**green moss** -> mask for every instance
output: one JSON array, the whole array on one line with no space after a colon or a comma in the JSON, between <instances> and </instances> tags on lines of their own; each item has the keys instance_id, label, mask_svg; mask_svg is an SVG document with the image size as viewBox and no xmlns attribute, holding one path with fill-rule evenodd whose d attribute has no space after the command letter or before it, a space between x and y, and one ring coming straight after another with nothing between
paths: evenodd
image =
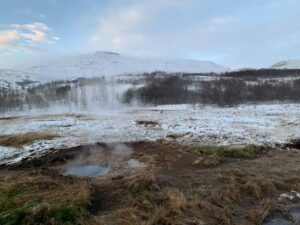
<instances>
[{"instance_id":1,"label":"green moss","mask_svg":"<svg viewBox=\"0 0 300 225\"><path fill-rule=\"evenodd\" d=\"M49 224L50 220L52 224L66 224L64 225L78 224L80 219L83 217L86 212L84 205L79 206L74 202L70 202L62 197L58 199L52 200L46 196L42 196L37 193L28 189L26 191L19 188L0 190L0 224L3 225L35 224Z\"/></svg>"},{"instance_id":2,"label":"green moss","mask_svg":"<svg viewBox=\"0 0 300 225\"><path fill-rule=\"evenodd\" d=\"M79 210L72 205L67 203L65 204L63 204L56 209L53 209L48 212L48 216L62 222L62 223L67 224L69 223L72 224L76 223L77 219L79 218L81 214L80 210Z\"/></svg>"},{"instance_id":3,"label":"green moss","mask_svg":"<svg viewBox=\"0 0 300 225\"><path fill-rule=\"evenodd\" d=\"M22 222L28 212L28 208L24 205L20 205L18 204L18 200L25 194L23 190L19 188L12 188L14 189L10 189L0 195L0 209L1 207L0 216L0 224L11 225L18 224L22 224Z\"/></svg>"},{"instance_id":4,"label":"green moss","mask_svg":"<svg viewBox=\"0 0 300 225\"><path fill-rule=\"evenodd\" d=\"M252 155L246 149L242 148L231 148L227 147L211 146L204 145L202 146L198 146L194 148L194 151L199 153L210 154L215 154L223 157L236 158L250 158Z\"/></svg>"}]
</instances>

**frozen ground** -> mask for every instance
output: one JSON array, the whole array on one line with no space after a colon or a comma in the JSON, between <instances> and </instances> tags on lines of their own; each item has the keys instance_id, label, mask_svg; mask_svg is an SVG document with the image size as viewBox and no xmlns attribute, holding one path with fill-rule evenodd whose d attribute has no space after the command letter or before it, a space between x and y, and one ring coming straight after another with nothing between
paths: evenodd
<instances>
[{"instance_id":1,"label":"frozen ground","mask_svg":"<svg viewBox=\"0 0 300 225\"><path fill-rule=\"evenodd\" d=\"M205 107L186 105L172 105L129 109L121 111L107 111L104 113L90 114L86 113L74 114L51 114L19 115L15 117L5 119L5 117L0 118L0 136L27 132L32 131L49 131L61 136L53 140L45 141L38 141L21 149L0 147L0 163L11 163L33 154L38 154L53 148L62 148L79 145L84 143L101 142L120 142L142 140L152 140L163 139L170 142L175 141L182 143L228 145L242 145L253 144L273 146L283 144L292 139L300 138L300 104L272 104L268 105L245 105L234 108L227 108Z\"/></svg>"}]
</instances>

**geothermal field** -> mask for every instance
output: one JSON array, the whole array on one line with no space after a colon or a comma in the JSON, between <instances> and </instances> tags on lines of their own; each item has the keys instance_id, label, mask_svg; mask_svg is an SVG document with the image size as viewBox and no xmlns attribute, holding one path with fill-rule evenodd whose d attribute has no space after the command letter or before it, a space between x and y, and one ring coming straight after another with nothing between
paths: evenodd
<instances>
[{"instance_id":1,"label":"geothermal field","mask_svg":"<svg viewBox=\"0 0 300 225\"><path fill-rule=\"evenodd\" d=\"M150 61L153 65L144 72L135 65L136 71L131 72L133 67L120 68L126 72L118 76L119 70L103 70L103 75L98 75L99 65L95 61L111 60L123 64L132 60L114 53L103 53L97 52L79 58L32 68L30 72L2 71L0 99L0 184L0 224L169 224L300 224L300 204L300 71L296 69L273 69L230 71L226 68L207 62L175 62L188 64L190 69L206 68L200 73L181 70L176 67L174 72L169 67L171 62ZM168 72L151 72L152 67L164 69ZM54 79L56 74L66 74L60 79ZM138 64L142 66L147 62L140 60ZM78 78L76 73L85 75ZM110 68L107 61L104 66Z\"/></svg>"}]
</instances>

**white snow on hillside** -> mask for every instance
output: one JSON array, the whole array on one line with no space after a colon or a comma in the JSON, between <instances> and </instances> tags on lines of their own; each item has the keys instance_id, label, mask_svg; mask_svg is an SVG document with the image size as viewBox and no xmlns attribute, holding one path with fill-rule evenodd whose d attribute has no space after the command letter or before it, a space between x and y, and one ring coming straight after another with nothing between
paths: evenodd
<instances>
[{"instance_id":1,"label":"white snow on hillside","mask_svg":"<svg viewBox=\"0 0 300 225\"><path fill-rule=\"evenodd\" d=\"M296 60L288 60L279 62L273 65L271 68L276 69L300 69L300 59Z\"/></svg>"},{"instance_id":2,"label":"white snow on hillside","mask_svg":"<svg viewBox=\"0 0 300 225\"><path fill-rule=\"evenodd\" d=\"M127 56L116 53L104 52L96 52L94 53L76 56L59 60L42 65L32 67L23 71L12 70L8 69L0 69L0 87L18 86L17 82L22 82L25 80L37 81L42 83L59 80L72 80L81 77L90 78L94 77L111 76L129 74L138 74L148 72L153 72L158 71L180 73L180 72L201 73L207 73L212 72L219 73L230 70L228 68L209 61L174 59L170 59L148 58Z\"/></svg>"},{"instance_id":3,"label":"white snow on hillside","mask_svg":"<svg viewBox=\"0 0 300 225\"><path fill-rule=\"evenodd\" d=\"M20 86L21 83L30 83L39 81L40 77L38 74L34 74L34 73L20 71L8 69L0 69L0 88L3 87L7 88L10 87L16 87Z\"/></svg>"},{"instance_id":4,"label":"white snow on hillside","mask_svg":"<svg viewBox=\"0 0 300 225\"><path fill-rule=\"evenodd\" d=\"M135 74L139 73L159 71L170 72L213 72L219 73L229 70L227 68L208 61L191 60L171 59L164 59L148 58L125 56L116 53L104 52L96 52L91 54L87 54L69 58L39 66L32 67L28 69L28 72L40 74L42 79L47 81L61 79L67 80L80 77L96 77L118 75L131 73Z\"/></svg>"}]
</instances>

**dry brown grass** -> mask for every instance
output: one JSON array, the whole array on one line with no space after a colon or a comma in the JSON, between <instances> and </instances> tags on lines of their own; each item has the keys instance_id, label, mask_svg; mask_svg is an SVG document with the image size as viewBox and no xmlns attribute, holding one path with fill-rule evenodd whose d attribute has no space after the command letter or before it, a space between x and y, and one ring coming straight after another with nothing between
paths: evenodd
<instances>
[{"instance_id":1,"label":"dry brown grass","mask_svg":"<svg viewBox=\"0 0 300 225\"><path fill-rule=\"evenodd\" d=\"M257 225L261 225L266 219L266 218L276 210L276 204L274 200L272 199L266 199L261 205L255 209L250 210L250 212L244 217L253 224Z\"/></svg>"},{"instance_id":2,"label":"dry brown grass","mask_svg":"<svg viewBox=\"0 0 300 225\"><path fill-rule=\"evenodd\" d=\"M193 148L193 151L197 153L208 154L212 154L217 155L222 157L233 158L245 159L250 158L254 158L265 153L266 151L265 147L260 146L250 145L243 147L227 147L217 146L203 145L201 146L197 146Z\"/></svg>"},{"instance_id":3,"label":"dry brown grass","mask_svg":"<svg viewBox=\"0 0 300 225\"><path fill-rule=\"evenodd\" d=\"M218 213L220 221L220 224L232 224L232 220L235 219L236 221L238 214L240 218L239 220L245 219L253 224L261 224L265 219L268 216L274 211L276 204L274 200L274 193L276 193L276 189L274 185L270 180L260 177L248 177L244 174L239 171L229 179L221 175L220 178L224 184L218 188L213 189L210 194L210 201L219 208ZM206 207L202 208L202 212L204 210L209 213L208 218L216 217L217 214L211 210L214 207L207 202ZM245 210L245 201L247 204L250 210ZM238 207L241 210L236 215Z\"/></svg>"},{"instance_id":4,"label":"dry brown grass","mask_svg":"<svg viewBox=\"0 0 300 225\"><path fill-rule=\"evenodd\" d=\"M121 204L115 209L108 211L103 214L100 213L96 218L97 224L106 224L151 225L161 224L162 225L176 225L185 224L183 221L192 216L185 213L190 213L197 207L194 203L191 203L183 192L175 188L162 188L157 185L153 175L145 174L123 181L123 186L118 188L122 188L121 192L125 193L121 195L123 199Z\"/></svg>"},{"instance_id":5,"label":"dry brown grass","mask_svg":"<svg viewBox=\"0 0 300 225\"><path fill-rule=\"evenodd\" d=\"M158 224L165 225L173 225L178 224L176 220L175 222L170 215L170 211L168 209L161 207L159 207L155 209L154 210L151 214L149 219L146 221L145 225L154 225Z\"/></svg>"},{"instance_id":6,"label":"dry brown grass","mask_svg":"<svg viewBox=\"0 0 300 225\"><path fill-rule=\"evenodd\" d=\"M253 197L257 199L260 199L266 195L269 195L273 193L275 189L275 187L273 183L269 180L265 178L259 177L254 177L256 178L251 178L247 180L248 181L241 186L241 187L243 191L247 193Z\"/></svg>"},{"instance_id":7,"label":"dry brown grass","mask_svg":"<svg viewBox=\"0 0 300 225\"><path fill-rule=\"evenodd\" d=\"M158 224L165 225L190 224L258 224L271 214L274 207L269 205L268 199L276 198L278 192L271 179L265 179L247 170L247 166L240 167L244 162L247 164L254 162L255 167L255 157L251 155L262 154L261 150L250 146L246 151L250 151L251 160L242 160L238 157L234 157L221 165L217 168L210 168L219 164L219 161L225 160L224 156L219 155L202 153L201 155L193 153L196 157L204 157L192 167L191 164L193 157L189 157L186 164L191 167L171 167L163 170L165 177L159 177L156 184L156 176L148 175L152 173L140 176L128 181L128 188L124 187L130 194L126 196L126 204L117 209L113 209L104 215L98 215L98 219L104 224L125 224L154 225ZM174 179L167 182L163 179L169 179L170 173ZM182 166L182 161L185 158L180 158L178 165ZM236 163L237 167L231 166L233 159ZM231 169L226 169L228 163ZM166 164L159 164L163 168ZM188 172L193 174L189 176ZM202 182L197 182L201 179Z\"/></svg>"},{"instance_id":8,"label":"dry brown grass","mask_svg":"<svg viewBox=\"0 0 300 225\"><path fill-rule=\"evenodd\" d=\"M145 224L143 220L139 217L139 211L136 207L132 207L128 206L128 207L117 209L109 213L94 217L92 222L88 223L91 224L101 225L112 224L117 224L132 225L136 225L138 224L143 225Z\"/></svg>"},{"instance_id":9,"label":"dry brown grass","mask_svg":"<svg viewBox=\"0 0 300 225\"><path fill-rule=\"evenodd\" d=\"M211 202L206 201L199 199L196 201L195 202L197 203L196 206L198 210L199 211L195 212L201 215L201 220L204 221L206 222L200 224L221 224L228 225L232 224L232 214L230 210L229 210L227 206L221 207L211 203Z\"/></svg>"},{"instance_id":10,"label":"dry brown grass","mask_svg":"<svg viewBox=\"0 0 300 225\"><path fill-rule=\"evenodd\" d=\"M236 181L232 177L228 183L219 188L215 189L211 191L211 198L214 204L221 206L228 204L228 202L232 202L237 201L240 197L240 189Z\"/></svg>"},{"instance_id":11,"label":"dry brown grass","mask_svg":"<svg viewBox=\"0 0 300 225\"><path fill-rule=\"evenodd\" d=\"M288 189L292 189L298 192L300 192L300 176L296 175L292 175L288 176L285 180L284 178L284 182L285 186L291 187Z\"/></svg>"},{"instance_id":12,"label":"dry brown grass","mask_svg":"<svg viewBox=\"0 0 300 225\"><path fill-rule=\"evenodd\" d=\"M19 148L25 146L23 145L31 144L36 141L39 140L50 140L56 137L57 137L57 135L47 132L26 132L28 133L10 135L6 136L0 137L0 145L2 146L11 147L15 147Z\"/></svg>"},{"instance_id":13,"label":"dry brown grass","mask_svg":"<svg viewBox=\"0 0 300 225\"><path fill-rule=\"evenodd\" d=\"M143 174L133 179L128 181L128 186L132 191L137 192L147 190L154 190L158 189L158 187L155 181L155 179L153 175L151 174Z\"/></svg>"},{"instance_id":14,"label":"dry brown grass","mask_svg":"<svg viewBox=\"0 0 300 225\"><path fill-rule=\"evenodd\" d=\"M201 157L200 157L194 161L193 161L192 165L196 167L214 167L219 165L224 161L223 157L220 156L215 154L211 154L213 155L205 155Z\"/></svg>"},{"instance_id":15,"label":"dry brown grass","mask_svg":"<svg viewBox=\"0 0 300 225\"><path fill-rule=\"evenodd\" d=\"M100 193L105 190L111 194L107 199L100 197L99 200L101 204L106 203L102 201L115 201L114 198L121 198L120 204L114 204L112 208L97 213L92 215L88 212L81 214L76 213L76 223L95 224L154 225L158 224L165 225L194 224L201 224L200 221L205 221L205 224L232 224L236 221L248 221L252 224L260 224L275 208L273 202L265 199L259 204L255 194L248 194L247 189L242 189L243 181L234 179L234 176L224 181L224 185L214 189L206 195L205 200L197 194L183 191L174 187L159 187L156 183L155 178L151 175L146 174L131 178L122 181L109 182L105 189L99 189ZM25 220L30 221L49 221L49 212L51 212L57 207L52 204L58 205L60 211L60 206L59 202L69 202L75 207L71 210L84 209L90 199L90 195L87 186L77 183L75 179L66 183L61 180L54 180L41 176L31 176L31 179L17 177L10 180L13 186L17 185L26 190L30 187L30 194L26 196L26 202L37 197L42 197L43 201L35 208L36 210L30 212L30 217ZM252 204L253 210L241 212L238 220L236 213L245 199L245 193L252 198ZM250 181L263 187L262 194L269 192L267 191L259 178ZM101 194L106 197L106 191ZM21 204L25 199L19 199ZM6 185L6 188L12 188ZM112 193L118 193L116 196ZM117 184L114 182L122 182ZM67 179L63 177L60 179Z\"/></svg>"},{"instance_id":16,"label":"dry brown grass","mask_svg":"<svg viewBox=\"0 0 300 225\"><path fill-rule=\"evenodd\" d=\"M27 185L38 187L32 190L31 199L35 198L34 192L40 197L45 193L47 201L39 205L38 210L31 213L33 220L44 221L48 218L48 212L54 209L52 198L57 202L64 198L73 205L86 210L83 214L72 214L78 215L75 224L79 222L85 224L94 225L98 224L103 225L117 224L132 225L175 225L188 224L192 225L203 224L262 224L269 217L280 212L280 206L288 203L276 201L282 190L297 190L295 185L299 184L298 168L299 156L294 153L294 157L287 156L282 153L275 153L286 161L275 164L269 164L270 154L263 155L257 148L251 149L251 159L242 159L235 157L228 159L216 154L198 153L187 151L178 158L173 155L178 152L171 145L160 148L161 143L157 145L149 145L139 143L138 152L134 152L134 157L147 157L143 161L152 163L145 171L130 175L124 174L115 180L111 176L89 180L78 178L68 178L56 175L51 179L38 175L30 175L30 179L23 179ZM82 182L91 183L89 198L85 193L86 189L77 187ZM209 162L192 166L192 161L201 156ZM225 159L218 167L210 166L218 164L218 159ZM53 170L48 173L49 178L53 176ZM258 158L252 157L252 153L261 156ZM72 198L78 194L78 201ZM67 209L73 212L78 208ZM150 155L152 160L146 160ZM90 205L85 209L84 204ZM33 167L31 171L38 170ZM285 162L291 162L288 166ZM19 203L23 203L22 197Z\"/></svg>"},{"instance_id":17,"label":"dry brown grass","mask_svg":"<svg viewBox=\"0 0 300 225\"><path fill-rule=\"evenodd\" d=\"M173 189L166 189L163 193L166 197L166 199L168 203L168 208L169 208L173 211L178 214L182 213L183 210L186 209L187 205L188 202L186 197L182 192L177 189L171 188Z\"/></svg>"}]
</instances>

